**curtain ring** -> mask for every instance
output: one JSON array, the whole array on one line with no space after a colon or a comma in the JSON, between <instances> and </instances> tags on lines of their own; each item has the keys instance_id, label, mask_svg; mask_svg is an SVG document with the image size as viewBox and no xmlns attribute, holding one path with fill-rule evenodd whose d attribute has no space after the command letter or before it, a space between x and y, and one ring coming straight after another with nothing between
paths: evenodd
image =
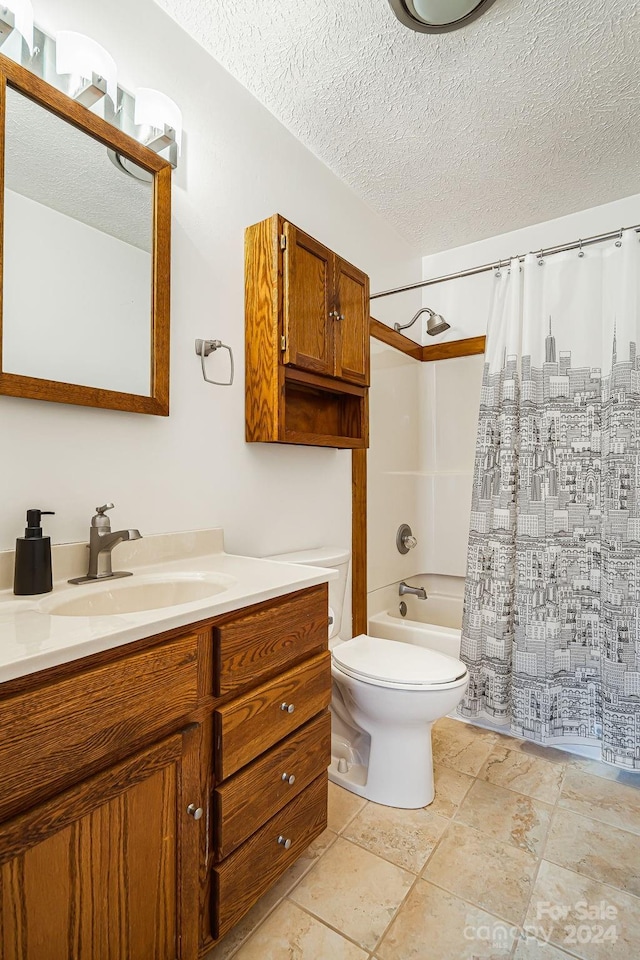
<instances>
[{"instance_id":1,"label":"curtain ring","mask_svg":"<svg viewBox=\"0 0 640 960\"><path fill-rule=\"evenodd\" d=\"M501 278L502 275L501 270L501 259L496 265L495 279L496 278Z\"/></svg>"},{"instance_id":2,"label":"curtain ring","mask_svg":"<svg viewBox=\"0 0 640 960\"><path fill-rule=\"evenodd\" d=\"M619 248L623 245L622 244L623 228L621 228L620 231L619 236L615 243L615 246Z\"/></svg>"},{"instance_id":3,"label":"curtain ring","mask_svg":"<svg viewBox=\"0 0 640 960\"><path fill-rule=\"evenodd\" d=\"M585 254L583 250L583 242L581 238L579 241L579 248L578 257L582 259L585 255Z\"/></svg>"},{"instance_id":4,"label":"curtain ring","mask_svg":"<svg viewBox=\"0 0 640 960\"><path fill-rule=\"evenodd\" d=\"M538 265L540 266L544 265L545 262L543 256L543 250L541 247L541 249L538 256Z\"/></svg>"}]
</instances>

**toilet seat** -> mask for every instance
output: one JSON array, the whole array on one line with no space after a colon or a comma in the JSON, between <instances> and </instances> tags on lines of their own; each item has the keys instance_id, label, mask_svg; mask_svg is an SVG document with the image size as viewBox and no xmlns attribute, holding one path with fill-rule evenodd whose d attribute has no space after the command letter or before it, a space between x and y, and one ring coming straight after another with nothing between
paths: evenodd
<instances>
[{"instance_id":1,"label":"toilet seat","mask_svg":"<svg viewBox=\"0 0 640 960\"><path fill-rule=\"evenodd\" d=\"M363 634L334 647L332 656L335 667L346 675L370 684L392 688L416 690L442 687L466 681L467 669L464 663L452 657L412 644L373 637Z\"/></svg>"}]
</instances>

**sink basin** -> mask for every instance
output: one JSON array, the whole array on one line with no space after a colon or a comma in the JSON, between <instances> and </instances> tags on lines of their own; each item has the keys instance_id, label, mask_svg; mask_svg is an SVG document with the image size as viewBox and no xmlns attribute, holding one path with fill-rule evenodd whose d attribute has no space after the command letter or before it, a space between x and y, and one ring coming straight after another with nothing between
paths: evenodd
<instances>
[{"instance_id":1,"label":"sink basin","mask_svg":"<svg viewBox=\"0 0 640 960\"><path fill-rule=\"evenodd\" d=\"M49 600L42 606L44 611L55 616L78 617L92 617L117 615L141 612L200 601L226 591L234 580L230 577L211 575L180 575L160 577L137 577L131 580L116 580L101 585L99 589L91 585L86 592L71 595L66 591L63 599Z\"/></svg>"}]
</instances>

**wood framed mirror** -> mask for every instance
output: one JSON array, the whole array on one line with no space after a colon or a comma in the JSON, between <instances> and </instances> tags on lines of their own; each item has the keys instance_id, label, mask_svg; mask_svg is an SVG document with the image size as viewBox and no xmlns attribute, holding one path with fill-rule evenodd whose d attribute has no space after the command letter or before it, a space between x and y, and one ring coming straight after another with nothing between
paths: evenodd
<instances>
[{"instance_id":1,"label":"wood framed mirror","mask_svg":"<svg viewBox=\"0 0 640 960\"><path fill-rule=\"evenodd\" d=\"M169 364L171 163L18 64L0 55L0 304L0 395L167 416L169 412Z\"/></svg>"}]
</instances>

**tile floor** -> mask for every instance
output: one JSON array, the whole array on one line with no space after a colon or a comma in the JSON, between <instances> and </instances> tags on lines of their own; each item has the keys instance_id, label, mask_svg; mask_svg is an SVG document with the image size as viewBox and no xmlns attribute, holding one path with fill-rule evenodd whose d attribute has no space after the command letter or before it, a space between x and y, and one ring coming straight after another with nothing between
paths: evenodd
<instances>
[{"instance_id":1,"label":"tile floor","mask_svg":"<svg viewBox=\"0 0 640 960\"><path fill-rule=\"evenodd\" d=\"M541 747L445 718L434 729L436 800L428 808L409 811L378 806L330 784L329 827L282 879L210 953L207 960L400 960L637 960L640 956L640 777L560 751Z\"/></svg>"}]
</instances>

